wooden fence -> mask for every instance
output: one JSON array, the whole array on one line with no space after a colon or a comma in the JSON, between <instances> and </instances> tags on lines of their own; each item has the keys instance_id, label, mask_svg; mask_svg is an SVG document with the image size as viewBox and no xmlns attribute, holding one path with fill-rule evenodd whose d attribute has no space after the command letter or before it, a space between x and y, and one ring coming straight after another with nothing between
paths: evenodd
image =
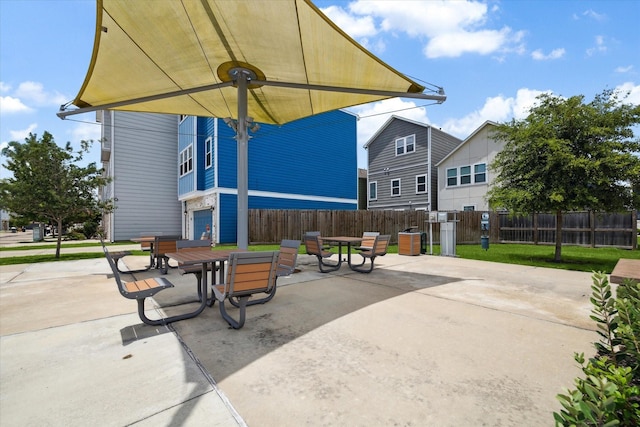
<instances>
[{"instance_id":1,"label":"wooden fence","mask_svg":"<svg viewBox=\"0 0 640 427\"><path fill-rule=\"evenodd\" d=\"M278 243L283 239L301 239L305 231L318 231L327 236L360 236L365 231L377 231L383 234L390 234L392 244L397 243L398 233L410 229L426 233L427 241L431 238L434 244L440 244L440 223L429 223L429 215L428 211L344 210L285 210L251 209L249 213L249 240L253 243ZM612 213L574 212L564 214L563 243L593 247L610 246L631 249L637 248L636 212ZM537 214L521 217L502 213L490 212L490 228L487 233L491 242L507 242L549 244L555 244L555 214ZM448 221L456 221L456 244L479 244L482 235L481 224L482 211L448 213Z\"/></svg>"}]
</instances>

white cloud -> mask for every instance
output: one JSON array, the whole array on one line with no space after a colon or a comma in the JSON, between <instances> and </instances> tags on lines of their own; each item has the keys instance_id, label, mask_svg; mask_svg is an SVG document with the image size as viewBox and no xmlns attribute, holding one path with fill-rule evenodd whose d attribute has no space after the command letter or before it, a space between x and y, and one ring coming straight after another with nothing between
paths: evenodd
<instances>
[{"instance_id":1,"label":"white cloud","mask_svg":"<svg viewBox=\"0 0 640 427\"><path fill-rule=\"evenodd\" d=\"M491 30L486 30L471 32L465 31L449 32L438 35L432 38L423 50L424 54L429 58L448 57L458 57L465 53L476 53L485 55L504 50L515 49L506 47L510 44L509 40L519 40L522 35L514 35L510 28L506 27L499 31Z\"/></svg>"},{"instance_id":2,"label":"white cloud","mask_svg":"<svg viewBox=\"0 0 640 427\"><path fill-rule=\"evenodd\" d=\"M87 141L92 140L96 143L98 142L101 136L101 128L100 124L94 123L79 123L70 131L71 137L72 142L79 142L83 140Z\"/></svg>"},{"instance_id":3,"label":"white cloud","mask_svg":"<svg viewBox=\"0 0 640 427\"><path fill-rule=\"evenodd\" d=\"M442 130L464 140L468 136L483 123L488 120L499 122L509 121L513 118L522 119L526 117L531 107L535 105L536 101L536 97L543 93L550 93L550 91L542 91L523 88L518 90L515 97L505 97L502 95L495 96L487 99L482 107L461 118L447 120L442 126Z\"/></svg>"},{"instance_id":4,"label":"white cloud","mask_svg":"<svg viewBox=\"0 0 640 427\"><path fill-rule=\"evenodd\" d=\"M371 43L370 39L380 31L391 34L406 33L409 37L425 40L424 53L428 58L447 57L456 57L466 53L477 53L485 55L497 52L522 52L520 44L524 35L523 31L514 31L506 26L500 29L483 28L488 20L488 9L486 4L476 1L457 1L453 2L431 1L396 1L392 2L380 1L363 1L359 0L349 3L348 11L333 6L323 10L333 21L354 38L367 36L366 43ZM493 5L490 13L496 13L500 10Z\"/></svg>"},{"instance_id":5,"label":"white cloud","mask_svg":"<svg viewBox=\"0 0 640 427\"><path fill-rule=\"evenodd\" d=\"M384 31L391 32L395 31L407 33L410 37L423 36L431 37L448 32L456 32L464 28L476 27L484 24L487 18L487 8L486 4L474 1L441 2L429 1L418 2L414 1L396 1L392 2L374 1L356 1L349 4L349 10L353 13L359 15L369 15L381 20L381 27Z\"/></svg>"},{"instance_id":6,"label":"white cloud","mask_svg":"<svg viewBox=\"0 0 640 427\"><path fill-rule=\"evenodd\" d=\"M597 53L602 53L606 52L608 48L605 44L605 41L603 36L600 35L595 37L595 46L588 49L587 50L586 52L588 56L591 56Z\"/></svg>"},{"instance_id":7,"label":"white cloud","mask_svg":"<svg viewBox=\"0 0 640 427\"><path fill-rule=\"evenodd\" d=\"M628 93L628 95L625 99L625 103L629 103L635 105L640 105L640 85L636 85L630 81L616 87L614 91L620 92L624 94Z\"/></svg>"},{"instance_id":8,"label":"white cloud","mask_svg":"<svg viewBox=\"0 0 640 427\"><path fill-rule=\"evenodd\" d=\"M339 6L331 6L321 11L325 14L340 28L354 38L368 37L378 34L372 17L368 16L362 17L358 17L351 15Z\"/></svg>"},{"instance_id":9,"label":"white cloud","mask_svg":"<svg viewBox=\"0 0 640 427\"><path fill-rule=\"evenodd\" d=\"M615 69L615 72L620 73L626 73L630 72L633 68L632 64L628 66L620 66Z\"/></svg>"},{"instance_id":10,"label":"white cloud","mask_svg":"<svg viewBox=\"0 0 640 427\"><path fill-rule=\"evenodd\" d=\"M0 99L0 114L25 113L31 112L34 110L22 103L20 99L9 96L2 96Z\"/></svg>"},{"instance_id":11,"label":"white cloud","mask_svg":"<svg viewBox=\"0 0 640 427\"><path fill-rule=\"evenodd\" d=\"M598 21L602 21L606 19L606 15L597 13L591 9L589 9L583 12L584 17L585 16L593 19Z\"/></svg>"},{"instance_id":12,"label":"white cloud","mask_svg":"<svg viewBox=\"0 0 640 427\"><path fill-rule=\"evenodd\" d=\"M400 98L392 98L386 100L357 107L350 109L353 113L357 114L359 118L358 125L358 142L359 146L364 145L383 124L393 115L405 118L422 123L428 123L428 118L424 107L417 107L414 101L405 101Z\"/></svg>"},{"instance_id":13,"label":"white cloud","mask_svg":"<svg viewBox=\"0 0 640 427\"><path fill-rule=\"evenodd\" d=\"M559 48L553 50L547 55L544 54L541 49L538 49L532 52L531 55L534 60L541 60L558 59L564 56L565 52L565 48Z\"/></svg>"},{"instance_id":14,"label":"white cloud","mask_svg":"<svg viewBox=\"0 0 640 427\"><path fill-rule=\"evenodd\" d=\"M9 131L10 136L12 141L16 141L21 142L37 129L38 125L37 123L31 123L26 129L20 130L13 130Z\"/></svg>"},{"instance_id":15,"label":"white cloud","mask_svg":"<svg viewBox=\"0 0 640 427\"><path fill-rule=\"evenodd\" d=\"M3 93L10 93L9 95L0 97L0 113L30 113L34 111L34 107L39 107L55 105L59 106L66 102L66 97L57 92L46 92L42 84L37 82L27 81L22 83L11 93L12 87L4 82L0 83L0 90Z\"/></svg>"},{"instance_id":16,"label":"white cloud","mask_svg":"<svg viewBox=\"0 0 640 427\"><path fill-rule=\"evenodd\" d=\"M15 95L26 100L26 102L34 104L38 106L59 105L64 104L67 100L65 96L57 92L51 93L45 91L43 85L40 83L31 81L21 82L15 92Z\"/></svg>"},{"instance_id":17,"label":"white cloud","mask_svg":"<svg viewBox=\"0 0 640 427\"><path fill-rule=\"evenodd\" d=\"M447 120L440 128L446 132L459 138L464 139L486 121L505 122L514 118L518 120L525 119L531 108L537 104L537 97L543 93L552 94L553 92L549 90L543 91L525 88L520 88L514 97L507 97L500 95L493 97L487 98L483 106L461 118ZM615 90L627 95L624 102L636 105L640 105L640 85L628 82L616 87Z\"/></svg>"}]
</instances>

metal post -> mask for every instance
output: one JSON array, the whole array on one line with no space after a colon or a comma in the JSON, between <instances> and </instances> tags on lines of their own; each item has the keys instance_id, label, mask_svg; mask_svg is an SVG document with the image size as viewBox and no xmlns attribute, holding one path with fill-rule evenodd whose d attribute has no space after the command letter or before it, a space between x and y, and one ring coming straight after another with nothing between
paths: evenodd
<instances>
[{"instance_id":1,"label":"metal post","mask_svg":"<svg viewBox=\"0 0 640 427\"><path fill-rule=\"evenodd\" d=\"M247 81L250 76L241 71L237 77L238 103L237 142L237 244L239 249L248 249L248 155L247 102Z\"/></svg>"}]
</instances>

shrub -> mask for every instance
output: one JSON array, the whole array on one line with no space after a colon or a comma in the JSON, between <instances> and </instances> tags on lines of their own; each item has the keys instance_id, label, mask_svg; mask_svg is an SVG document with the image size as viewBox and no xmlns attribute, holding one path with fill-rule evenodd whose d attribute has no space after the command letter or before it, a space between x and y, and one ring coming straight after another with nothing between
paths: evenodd
<instances>
[{"instance_id":1,"label":"shrub","mask_svg":"<svg viewBox=\"0 0 640 427\"><path fill-rule=\"evenodd\" d=\"M596 323L600 341L595 343L596 355L585 364L584 354L575 354L574 358L580 365L585 377L575 379L576 389L557 396L563 408L559 413L553 413L557 426L640 426L640 284L627 280L617 288L615 299L605 273L594 273L593 280L591 302L594 306L591 317Z\"/></svg>"},{"instance_id":2,"label":"shrub","mask_svg":"<svg viewBox=\"0 0 640 427\"><path fill-rule=\"evenodd\" d=\"M86 237L87 238L92 238L96 236L97 234L98 229L99 225L96 221L86 221L83 225L82 232Z\"/></svg>"},{"instance_id":3,"label":"shrub","mask_svg":"<svg viewBox=\"0 0 640 427\"><path fill-rule=\"evenodd\" d=\"M64 235L64 240L85 240L86 238L84 234L78 231L70 231Z\"/></svg>"}]
</instances>

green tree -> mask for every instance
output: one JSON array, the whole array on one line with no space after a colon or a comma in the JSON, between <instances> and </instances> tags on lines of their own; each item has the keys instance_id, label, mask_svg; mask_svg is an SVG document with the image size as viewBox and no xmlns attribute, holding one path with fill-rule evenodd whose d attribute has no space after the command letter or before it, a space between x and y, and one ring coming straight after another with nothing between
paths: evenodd
<instances>
[{"instance_id":1,"label":"green tree","mask_svg":"<svg viewBox=\"0 0 640 427\"><path fill-rule=\"evenodd\" d=\"M17 216L30 221L51 223L57 225L58 234L56 258L59 258L63 228L76 222L81 222L113 207L111 202L104 203L99 201L97 194L99 188L109 181L102 176L102 170L97 168L95 163L91 163L85 167L81 167L76 164L90 148L92 141L82 141L80 150L76 153L68 141L64 149L56 144L52 135L45 131L41 139L31 132L23 144L12 140L1 152L7 159L5 167L14 174L11 178L3 179L0 183L0 205Z\"/></svg>"},{"instance_id":2,"label":"green tree","mask_svg":"<svg viewBox=\"0 0 640 427\"><path fill-rule=\"evenodd\" d=\"M625 103L627 96L611 90L606 90L588 103L584 103L584 96L574 96L567 99L549 94L541 94L526 118L498 125L493 134L494 140L505 142L505 146L489 167L497 174L488 195L489 205L495 209L505 209L514 214L529 214L539 212L553 212L556 216L556 230L555 261L561 261L563 212L582 210L614 212L634 208L634 197L632 189L640 184L640 140L634 138L633 127L640 123L640 106Z\"/></svg>"}]
</instances>

